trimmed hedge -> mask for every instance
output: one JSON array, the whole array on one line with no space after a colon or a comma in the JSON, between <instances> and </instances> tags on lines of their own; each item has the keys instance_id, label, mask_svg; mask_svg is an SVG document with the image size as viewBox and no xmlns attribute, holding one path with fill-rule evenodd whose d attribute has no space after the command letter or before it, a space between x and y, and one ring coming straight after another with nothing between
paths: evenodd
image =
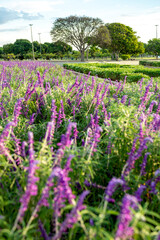
<instances>
[{"instance_id":1,"label":"trimmed hedge","mask_svg":"<svg viewBox=\"0 0 160 240\"><path fill-rule=\"evenodd\" d=\"M133 72L138 73L142 73L147 75L151 77L160 77L160 69L148 68L144 68L140 69L137 69Z\"/></svg>"},{"instance_id":2,"label":"trimmed hedge","mask_svg":"<svg viewBox=\"0 0 160 240\"><path fill-rule=\"evenodd\" d=\"M150 78L149 76L142 73L127 73L127 75L123 73L122 75L121 73L120 80L124 80L125 76L127 76L127 82L137 82L141 79L143 78L147 79L151 79Z\"/></svg>"},{"instance_id":3,"label":"trimmed hedge","mask_svg":"<svg viewBox=\"0 0 160 240\"><path fill-rule=\"evenodd\" d=\"M80 72L86 74L90 73L91 75L100 77L105 78L109 78L113 80L124 80L125 76L127 76L127 81L130 82L136 82L142 78L148 78L150 77L140 72L136 73L135 72L136 68L135 67L137 66L131 67L129 66L131 65L126 65L110 64L102 64L96 63L92 64L90 63L85 64L81 63L79 64L64 64L63 66L67 69L71 69L77 72ZM143 70L143 68L141 66L139 70ZM113 68L113 65L115 66L116 65L116 69L114 66ZM110 65L110 69L109 67Z\"/></svg>"},{"instance_id":4,"label":"trimmed hedge","mask_svg":"<svg viewBox=\"0 0 160 240\"><path fill-rule=\"evenodd\" d=\"M160 67L160 61L139 61L139 65L147 66Z\"/></svg>"}]
</instances>

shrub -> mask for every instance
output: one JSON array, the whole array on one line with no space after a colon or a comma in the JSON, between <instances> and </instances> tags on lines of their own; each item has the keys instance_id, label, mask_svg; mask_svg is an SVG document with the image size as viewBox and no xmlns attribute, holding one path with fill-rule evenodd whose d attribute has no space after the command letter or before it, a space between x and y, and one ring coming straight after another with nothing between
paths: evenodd
<instances>
[{"instance_id":1,"label":"shrub","mask_svg":"<svg viewBox=\"0 0 160 240\"><path fill-rule=\"evenodd\" d=\"M151 77L159 77L160 75L160 69L148 68L144 68L140 69L135 69L135 71L133 72L138 73L142 73L147 75Z\"/></svg>"},{"instance_id":2,"label":"shrub","mask_svg":"<svg viewBox=\"0 0 160 240\"><path fill-rule=\"evenodd\" d=\"M125 73L127 74L122 73L120 77L120 80L124 80L125 76L127 76L127 82L136 82L143 78L148 79L149 79L149 76L142 73Z\"/></svg>"},{"instance_id":3,"label":"shrub","mask_svg":"<svg viewBox=\"0 0 160 240\"><path fill-rule=\"evenodd\" d=\"M130 59L130 55L126 54L121 54L120 57L122 60L126 60Z\"/></svg>"},{"instance_id":4,"label":"shrub","mask_svg":"<svg viewBox=\"0 0 160 240\"><path fill-rule=\"evenodd\" d=\"M12 53L8 54L5 54L2 56L4 60L12 60L16 58L16 56Z\"/></svg>"},{"instance_id":5,"label":"shrub","mask_svg":"<svg viewBox=\"0 0 160 240\"><path fill-rule=\"evenodd\" d=\"M139 61L139 65L148 66L160 67L160 61Z\"/></svg>"}]
</instances>

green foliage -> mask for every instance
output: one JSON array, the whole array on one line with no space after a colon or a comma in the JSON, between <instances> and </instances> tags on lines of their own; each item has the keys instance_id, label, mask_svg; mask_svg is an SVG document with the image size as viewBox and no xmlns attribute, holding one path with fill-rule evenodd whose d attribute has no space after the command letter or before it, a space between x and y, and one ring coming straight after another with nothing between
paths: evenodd
<instances>
[{"instance_id":1,"label":"green foliage","mask_svg":"<svg viewBox=\"0 0 160 240\"><path fill-rule=\"evenodd\" d=\"M127 54L121 54L120 57L122 60L126 60L130 59L131 56Z\"/></svg>"},{"instance_id":2,"label":"green foliage","mask_svg":"<svg viewBox=\"0 0 160 240\"><path fill-rule=\"evenodd\" d=\"M102 25L102 21L98 18L94 18L83 16L84 17L72 16L68 16L70 17L56 19L54 23L51 31L51 35L54 42L57 41L62 41L66 43L70 44L76 48L81 54L81 61L84 61L84 54L88 47L88 37L92 37L93 36L97 33L97 29Z\"/></svg>"},{"instance_id":3,"label":"green foliage","mask_svg":"<svg viewBox=\"0 0 160 240\"><path fill-rule=\"evenodd\" d=\"M6 54L14 53L14 49L13 51L14 45L10 43L11 44L7 44L3 45L3 53Z\"/></svg>"},{"instance_id":4,"label":"green foliage","mask_svg":"<svg viewBox=\"0 0 160 240\"><path fill-rule=\"evenodd\" d=\"M139 73L127 73L129 72L125 73L126 74L123 73L121 74L120 79L123 80L124 80L124 79L127 75L127 82L137 82L141 79L144 78L145 79L149 79L149 76L147 74Z\"/></svg>"},{"instance_id":5,"label":"green foliage","mask_svg":"<svg viewBox=\"0 0 160 240\"><path fill-rule=\"evenodd\" d=\"M122 54L131 54L144 52L142 50L142 44L140 43L138 43L138 39L131 27L125 25L120 23L110 23L106 24L106 25L109 30L109 31L111 38L111 43L108 48L113 54L113 59L114 57L117 61L118 60L120 52Z\"/></svg>"},{"instance_id":6,"label":"green foliage","mask_svg":"<svg viewBox=\"0 0 160 240\"><path fill-rule=\"evenodd\" d=\"M3 47L0 47L0 58L2 58L3 52Z\"/></svg>"},{"instance_id":7,"label":"green foliage","mask_svg":"<svg viewBox=\"0 0 160 240\"><path fill-rule=\"evenodd\" d=\"M89 46L90 45L96 46L96 45L103 49L109 48L107 47L111 44L111 40L109 31L107 27L105 26L100 26L98 29L96 34L88 39Z\"/></svg>"},{"instance_id":8,"label":"green foliage","mask_svg":"<svg viewBox=\"0 0 160 240\"><path fill-rule=\"evenodd\" d=\"M124 77L127 76L127 81L130 82L136 82L142 78L144 78L148 79L150 75L151 76L160 76L160 72L158 69L157 71L155 70L143 68L139 66L135 66L115 64L110 64L104 63L106 64L94 63L88 63L84 64L64 64L63 66L68 69L73 69L74 71L81 72L86 74L90 73L91 75L100 77L105 78L109 78L112 80L124 80Z\"/></svg>"},{"instance_id":9,"label":"green foliage","mask_svg":"<svg viewBox=\"0 0 160 240\"><path fill-rule=\"evenodd\" d=\"M159 90L155 91L155 87L160 88L160 78L154 79L151 85L151 80L146 79L138 83L122 83L109 84L103 79L82 76L78 77L73 73L60 67L38 61L30 62L5 62L5 68L3 72L4 83L10 86L11 92L6 86L1 89L2 104L0 122L0 136L8 122L13 121L16 101L22 97L22 107L17 126L13 126L6 139L1 138L1 144L4 143L9 155L2 153L0 157L0 240L43 239L39 230L38 221L42 223L49 237L53 238L55 233L77 202L80 194L85 190L90 191L83 204L87 207L78 213L78 221L64 233L61 239L70 240L80 239L85 240L99 240L103 239L114 240L116 232L122 205L121 201L125 193L134 195L141 184L147 187L142 194L142 200L135 210L131 210L132 218L130 225L133 229L134 234L133 239L140 240L155 240L160 229L159 182L156 187L157 193L153 194L145 184L154 178L154 173L160 166L160 158L159 149L160 143L159 130L155 129L153 124L158 107L155 105L150 115L148 111L152 101L158 101ZM69 146L61 148L62 159L58 167L64 168L69 155L73 155L71 166L72 170L64 180L69 182L69 186L76 197L73 204L65 201L59 216L55 219L55 213L53 207L57 186L58 178L54 177L47 199L50 206L41 206L38 212L34 215L37 204L40 199L48 178L52 172L57 151L61 145L59 145L62 136L62 145L69 122L77 122L78 138L74 139L74 132L71 133ZM131 150L134 139L138 138L135 147L135 153L140 147L140 125L142 129L143 137L151 137L154 142L147 143L142 154L136 161L135 166L125 179L125 183L130 189L119 187L113 194L116 203L108 202L104 199L107 185L113 176L120 178ZM40 179L36 182L38 190L37 196L32 196L22 220L14 229L15 222L20 206L20 199L26 190L28 175L28 168L30 161L30 153L38 165L35 176ZM58 113L63 99L65 117L59 127L55 126L51 143L47 143L45 137L47 133L46 126L51 120L51 105L53 98L55 102L56 110ZM132 71L138 67L122 65L108 64L95 64L92 72L100 71L102 73L108 69L109 73L118 74L130 73L132 77L136 77ZM90 143L87 143L89 136L87 132L91 125L91 113L94 119L97 113L98 123L102 130L95 153L90 147ZM150 152L147 162L145 176L140 176L140 167L146 152ZM140 111L139 106L146 91L146 86L150 86L145 107ZM33 151L29 151L32 144L28 140L27 131L32 131L34 136ZM18 152L16 143L14 139L14 134L21 149L23 143L25 143L25 156ZM102 96L107 85L109 90L103 99L107 112L106 117L102 108ZM74 64L75 69L85 68L90 71L91 64ZM8 156L15 160L20 159L20 165L14 168ZM41 85L37 85L37 71L39 71L41 79L45 81ZM101 89L98 96L99 105L94 101L98 85ZM87 186L83 181L88 180L90 184L96 183L96 186ZM30 118L35 112L35 120L29 124ZM122 103L122 97L128 95L127 101ZM141 120L142 116L146 116L144 122ZM96 81L91 91L93 80ZM81 99L80 105L77 107L79 99ZM73 114L73 106L75 106L75 114ZM66 68L72 66L65 64ZM33 93L34 85L36 91ZM129 99L132 100L129 106ZM30 97L26 101L25 97Z\"/></svg>"},{"instance_id":10,"label":"green foliage","mask_svg":"<svg viewBox=\"0 0 160 240\"><path fill-rule=\"evenodd\" d=\"M160 67L160 62L158 61L146 61L142 60L144 61L139 61L139 65L147 66Z\"/></svg>"},{"instance_id":11,"label":"green foliage","mask_svg":"<svg viewBox=\"0 0 160 240\"><path fill-rule=\"evenodd\" d=\"M3 59L8 60L13 60L17 57L12 53L8 54L4 54L2 55L3 57Z\"/></svg>"},{"instance_id":12,"label":"green foliage","mask_svg":"<svg viewBox=\"0 0 160 240\"><path fill-rule=\"evenodd\" d=\"M160 55L160 39L155 38L153 39L148 41L148 43L146 47L146 51L149 53L153 54L157 56Z\"/></svg>"},{"instance_id":13,"label":"green foliage","mask_svg":"<svg viewBox=\"0 0 160 240\"><path fill-rule=\"evenodd\" d=\"M13 45L13 52L15 55L19 55L18 54L22 56L27 53L27 52L32 51L32 45L29 40L25 39L19 39L15 41Z\"/></svg>"},{"instance_id":14,"label":"green foliage","mask_svg":"<svg viewBox=\"0 0 160 240\"><path fill-rule=\"evenodd\" d=\"M142 73L147 75L151 77L159 77L160 75L160 69L150 68L143 68L141 69L137 69L136 68L135 73Z\"/></svg>"}]
</instances>

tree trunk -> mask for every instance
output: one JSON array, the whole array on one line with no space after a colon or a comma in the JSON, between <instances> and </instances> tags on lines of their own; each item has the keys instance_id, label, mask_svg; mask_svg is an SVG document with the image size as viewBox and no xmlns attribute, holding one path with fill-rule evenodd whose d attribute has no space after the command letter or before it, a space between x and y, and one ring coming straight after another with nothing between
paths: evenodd
<instances>
[{"instance_id":1,"label":"tree trunk","mask_svg":"<svg viewBox=\"0 0 160 240\"><path fill-rule=\"evenodd\" d=\"M119 58L119 54L117 53L115 53L115 58L117 62Z\"/></svg>"},{"instance_id":2,"label":"tree trunk","mask_svg":"<svg viewBox=\"0 0 160 240\"><path fill-rule=\"evenodd\" d=\"M115 54L113 52L111 55L111 60L115 60Z\"/></svg>"},{"instance_id":3,"label":"tree trunk","mask_svg":"<svg viewBox=\"0 0 160 240\"><path fill-rule=\"evenodd\" d=\"M84 51L79 52L81 53L81 62L84 62Z\"/></svg>"},{"instance_id":4,"label":"tree trunk","mask_svg":"<svg viewBox=\"0 0 160 240\"><path fill-rule=\"evenodd\" d=\"M115 52L114 51L111 55L111 59L114 60L118 61L119 57L119 53Z\"/></svg>"}]
</instances>

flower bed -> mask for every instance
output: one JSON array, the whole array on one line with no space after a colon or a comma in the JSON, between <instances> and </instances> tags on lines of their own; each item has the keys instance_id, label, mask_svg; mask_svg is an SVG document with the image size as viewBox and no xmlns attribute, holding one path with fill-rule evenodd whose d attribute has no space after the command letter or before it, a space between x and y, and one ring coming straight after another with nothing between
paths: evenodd
<instances>
[{"instance_id":1,"label":"flower bed","mask_svg":"<svg viewBox=\"0 0 160 240\"><path fill-rule=\"evenodd\" d=\"M159 193L160 187L160 156L159 152L160 138L160 100L159 96L160 84L160 78L142 79L136 83L116 82L113 86L112 82L108 83L104 80L84 75L76 76L57 65L38 62L18 62L0 62L0 87L1 91L0 110L0 227L0 239L58 239L117 239L158 239L160 226L160 215Z\"/></svg>"}]
</instances>

